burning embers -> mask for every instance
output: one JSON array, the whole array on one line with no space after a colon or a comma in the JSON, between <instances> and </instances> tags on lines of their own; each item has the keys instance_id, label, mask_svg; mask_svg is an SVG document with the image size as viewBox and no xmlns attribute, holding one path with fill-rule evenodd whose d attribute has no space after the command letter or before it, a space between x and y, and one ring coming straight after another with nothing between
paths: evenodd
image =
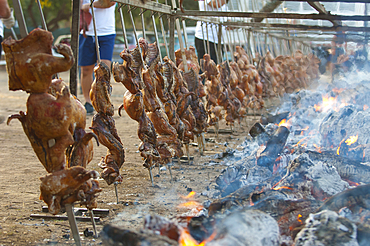
<instances>
[{"instance_id":1,"label":"burning embers","mask_svg":"<svg viewBox=\"0 0 370 246\"><path fill-rule=\"evenodd\" d=\"M233 155L224 160L228 167L216 178L216 188L218 192L213 193L212 203L204 208L194 199L194 193L188 195L183 203L177 207L179 211L187 210L186 214L171 220L151 215L146 218L144 229L172 239L178 245L205 245L209 246L220 245L328 245L330 237L337 246L342 242L352 245L370 245L369 227L370 215L370 199L368 182L370 175L370 166L366 163L370 131L370 113L367 108L366 95L370 94L370 90L360 85L358 89L333 89L323 97L322 93L303 90L285 96L286 100L276 112L263 115L260 121L253 125L249 132L252 139L247 139Z\"/></svg>"}]
</instances>

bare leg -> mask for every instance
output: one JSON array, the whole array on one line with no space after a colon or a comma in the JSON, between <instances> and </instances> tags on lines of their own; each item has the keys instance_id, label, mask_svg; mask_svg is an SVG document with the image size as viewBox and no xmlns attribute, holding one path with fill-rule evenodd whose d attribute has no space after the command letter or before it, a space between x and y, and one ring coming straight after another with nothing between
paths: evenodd
<instances>
[{"instance_id":1,"label":"bare leg","mask_svg":"<svg viewBox=\"0 0 370 246\"><path fill-rule=\"evenodd\" d=\"M91 103L91 101L89 95L91 87L91 85L93 81L93 73L94 65L89 65L91 66L81 66L81 85L83 94L85 101L86 102Z\"/></svg>"}]
</instances>

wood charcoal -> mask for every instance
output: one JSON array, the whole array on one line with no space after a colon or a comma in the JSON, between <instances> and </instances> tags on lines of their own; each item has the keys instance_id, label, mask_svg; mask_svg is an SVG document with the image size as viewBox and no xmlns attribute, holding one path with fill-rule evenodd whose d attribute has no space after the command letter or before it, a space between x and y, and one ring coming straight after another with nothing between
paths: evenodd
<instances>
[{"instance_id":1,"label":"wood charcoal","mask_svg":"<svg viewBox=\"0 0 370 246\"><path fill-rule=\"evenodd\" d=\"M266 145L266 147L257 160L257 165L261 166L265 166L269 168L272 171L276 159L281 152L285 146L288 137L290 132L289 129L283 126L280 126L274 133L269 140Z\"/></svg>"},{"instance_id":2,"label":"wood charcoal","mask_svg":"<svg viewBox=\"0 0 370 246\"><path fill-rule=\"evenodd\" d=\"M144 224L144 228L145 230L149 230L155 233L155 234L159 234L163 236L165 236L173 240L178 241L178 240L180 236L180 228L177 222L173 221L161 216L157 215L149 215L145 216Z\"/></svg>"},{"instance_id":3,"label":"wood charcoal","mask_svg":"<svg viewBox=\"0 0 370 246\"><path fill-rule=\"evenodd\" d=\"M260 122L262 125L266 125L270 123L277 124L279 124L283 119L287 119L287 116L288 118L290 112L281 112L283 113L279 113L275 115L273 115L268 113L261 116Z\"/></svg>"},{"instance_id":4,"label":"wood charcoal","mask_svg":"<svg viewBox=\"0 0 370 246\"><path fill-rule=\"evenodd\" d=\"M325 201L325 202L318 210L318 211L329 210L337 211L344 207L347 207L352 208L356 206L358 206L369 209L370 207L370 184L366 184L368 185L362 185L355 188L346 190L333 196L329 199Z\"/></svg>"},{"instance_id":5,"label":"wood charcoal","mask_svg":"<svg viewBox=\"0 0 370 246\"><path fill-rule=\"evenodd\" d=\"M123 246L140 246L144 245L159 246L176 246L178 245L177 241L172 240L164 236L154 234L149 231L136 232L116 227L108 224L104 226L100 236L102 237L103 244L107 246L114 246L118 245Z\"/></svg>"},{"instance_id":6,"label":"wood charcoal","mask_svg":"<svg viewBox=\"0 0 370 246\"><path fill-rule=\"evenodd\" d=\"M254 138L261 134L266 132L262 124L258 122L256 122L251 128L249 131L249 134Z\"/></svg>"},{"instance_id":7,"label":"wood charcoal","mask_svg":"<svg viewBox=\"0 0 370 246\"><path fill-rule=\"evenodd\" d=\"M321 161L330 165L334 166L337 170L338 174L340 175L342 179L348 180L354 182L361 182L366 183L369 181L370 173L370 166L360 163L359 161L353 160L340 156L333 152L325 151L320 153L313 151L306 151L312 161L316 162L317 161Z\"/></svg>"}]
</instances>

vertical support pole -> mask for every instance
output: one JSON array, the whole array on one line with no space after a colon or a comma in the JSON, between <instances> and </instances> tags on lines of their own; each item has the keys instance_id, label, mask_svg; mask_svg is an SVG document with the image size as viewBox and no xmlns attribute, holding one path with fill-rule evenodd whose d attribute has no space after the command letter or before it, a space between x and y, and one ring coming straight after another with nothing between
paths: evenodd
<instances>
[{"instance_id":1,"label":"vertical support pole","mask_svg":"<svg viewBox=\"0 0 370 246\"><path fill-rule=\"evenodd\" d=\"M79 51L78 50L79 28L79 20L80 8L81 8L80 4L80 0L73 0L72 5L72 17L71 38L71 47L75 61L70 70L69 86L70 88L71 93L75 96L77 96L78 67L78 55Z\"/></svg>"}]
</instances>

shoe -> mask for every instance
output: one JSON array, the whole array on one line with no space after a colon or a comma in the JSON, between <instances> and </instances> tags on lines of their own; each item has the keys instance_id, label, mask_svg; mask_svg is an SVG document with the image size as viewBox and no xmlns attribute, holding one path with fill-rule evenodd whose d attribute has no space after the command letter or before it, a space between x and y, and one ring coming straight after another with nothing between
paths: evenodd
<instances>
[{"instance_id":1,"label":"shoe","mask_svg":"<svg viewBox=\"0 0 370 246\"><path fill-rule=\"evenodd\" d=\"M91 106L93 105L87 102L84 104L85 110L86 108L87 115L89 115L93 114L94 110L93 106Z\"/></svg>"}]
</instances>

